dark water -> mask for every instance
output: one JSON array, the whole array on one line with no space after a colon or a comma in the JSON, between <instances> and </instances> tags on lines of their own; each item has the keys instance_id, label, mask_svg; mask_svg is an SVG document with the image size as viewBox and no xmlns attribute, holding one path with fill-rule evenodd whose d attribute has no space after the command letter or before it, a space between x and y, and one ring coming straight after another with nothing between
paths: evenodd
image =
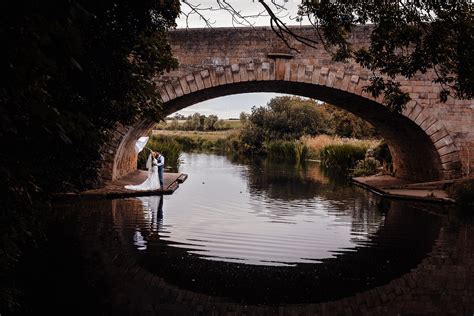
<instances>
[{"instance_id":1,"label":"dark water","mask_svg":"<svg viewBox=\"0 0 474 316\"><path fill-rule=\"evenodd\" d=\"M180 288L223 298L232 302L275 304L291 303L324 302L346 297L385 284L413 270L426 258L432 256L441 233L446 231L446 218L452 209L435 205L384 200L366 191L324 173L316 162L297 166L260 160L241 161L223 156L206 154L185 154L179 171L189 175L188 180L172 195L102 201L91 201L62 205L59 210L66 213L72 227L80 226L84 230L95 227L93 232L77 233L88 237L99 250L103 244L117 243L136 259L140 266ZM97 231L108 239L94 237Z\"/></svg>"}]
</instances>

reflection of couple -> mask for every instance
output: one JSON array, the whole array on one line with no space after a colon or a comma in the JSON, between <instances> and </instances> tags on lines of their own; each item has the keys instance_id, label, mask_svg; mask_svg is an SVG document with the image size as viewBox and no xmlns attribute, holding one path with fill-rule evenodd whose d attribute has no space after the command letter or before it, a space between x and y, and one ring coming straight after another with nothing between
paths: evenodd
<instances>
[{"instance_id":1,"label":"reflection of couple","mask_svg":"<svg viewBox=\"0 0 474 316\"><path fill-rule=\"evenodd\" d=\"M152 151L149 156L146 166L149 172L149 176L143 183L136 185L126 185L125 188L131 190L143 191L152 190L163 189L164 182L163 179L163 172L165 160L164 156L157 152Z\"/></svg>"},{"instance_id":2,"label":"reflection of couple","mask_svg":"<svg viewBox=\"0 0 474 316\"><path fill-rule=\"evenodd\" d=\"M133 238L133 242L138 250L146 250L149 243L152 243L159 240L159 233L162 228L163 220L163 196L161 195L159 196L154 196L138 197L142 205L143 209L143 217L144 221L140 221L142 225L137 226Z\"/></svg>"}]
</instances>

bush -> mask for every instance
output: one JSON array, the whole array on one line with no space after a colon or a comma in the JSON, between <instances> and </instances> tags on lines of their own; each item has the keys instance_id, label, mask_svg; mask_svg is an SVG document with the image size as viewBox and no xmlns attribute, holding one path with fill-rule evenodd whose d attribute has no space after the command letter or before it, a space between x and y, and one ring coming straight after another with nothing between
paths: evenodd
<instances>
[{"instance_id":1,"label":"bush","mask_svg":"<svg viewBox=\"0 0 474 316\"><path fill-rule=\"evenodd\" d=\"M455 183L448 187L447 191L450 197L457 201L458 203L463 204L474 204L474 179L464 181Z\"/></svg>"},{"instance_id":2,"label":"bush","mask_svg":"<svg viewBox=\"0 0 474 316\"><path fill-rule=\"evenodd\" d=\"M350 144L342 144L340 145L330 145L326 146L321 149L320 154L321 161L325 167L335 169L342 172L347 172L355 167L357 161L364 159L368 147L362 146L358 146Z\"/></svg>"},{"instance_id":3,"label":"bush","mask_svg":"<svg viewBox=\"0 0 474 316\"><path fill-rule=\"evenodd\" d=\"M380 167L380 165L379 161L378 161L372 157L369 157L364 159L357 162L355 167L351 174L353 177L368 176L373 175L377 173Z\"/></svg>"}]
</instances>

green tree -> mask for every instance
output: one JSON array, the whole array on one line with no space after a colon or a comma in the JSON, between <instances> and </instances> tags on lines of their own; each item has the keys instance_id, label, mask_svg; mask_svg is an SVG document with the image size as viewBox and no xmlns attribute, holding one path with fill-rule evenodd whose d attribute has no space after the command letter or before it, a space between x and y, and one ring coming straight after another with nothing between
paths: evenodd
<instances>
[{"instance_id":1,"label":"green tree","mask_svg":"<svg viewBox=\"0 0 474 316\"><path fill-rule=\"evenodd\" d=\"M325 125L328 126L328 134L341 136L342 137L349 137L362 139L365 138L373 137L377 135L375 128L371 124L349 112L346 111L325 103L321 106L321 110L324 114L324 118L326 121Z\"/></svg>"},{"instance_id":2,"label":"green tree","mask_svg":"<svg viewBox=\"0 0 474 316\"><path fill-rule=\"evenodd\" d=\"M216 126L215 126L218 120L218 117L215 115L210 115L204 118L203 130L209 131L216 130Z\"/></svg>"},{"instance_id":3,"label":"green tree","mask_svg":"<svg viewBox=\"0 0 474 316\"><path fill-rule=\"evenodd\" d=\"M215 129L218 130L222 130L226 128L226 125L224 120L220 119L218 119L216 123L214 125Z\"/></svg>"},{"instance_id":4,"label":"green tree","mask_svg":"<svg viewBox=\"0 0 474 316\"><path fill-rule=\"evenodd\" d=\"M262 149L263 142L278 140L293 140L298 139L304 135L315 135L326 131L325 121L323 119L323 115L319 109L316 101L309 99L305 99L298 97L285 96L274 98L270 100L266 107L254 107L248 118L248 122L243 126L240 136L242 142L247 146L244 150L258 151Z\"/></svg>"},{"instance_id":5,"label":"green tree","mask_svg":"<svg viewBox=\"0 0 474 316\"><path fill-rule=\"evenodd\" d=\"M459 99L470 99L474 97L474 5L472 1L438 1L434 0L412 1L342 1L322 0L320 1L302 1L299 12L300 18L307 16L315 27L315 32L336 61L354 60L372 72L371 82L367 89L376 97L383 92L385 101L393 110L400 111L409 99L409 95L401 91L396 76L411 78L418 73L435 72L436 76L435 82L442 84L441 100L445 101L450 94ZM299 36L284 24L273 11L271 4L278 8L279 1L259 0L271 17L273 27L282 39L289 43L288 39L292 37L309 46L315 46L316 40ZM370 45L366 47L355 47L350 42L350 33L356 25L370 25ZM389 79L384 79L384 75Z\"/></svg>"},{"instance_id":6,"label":"green tree","mask_svg":"<svg viewBox=\"0 0 474 316\"><path fill-rule=\"evenodd\" d=\"M174 118L172 118L170 123L168 129L173 130L178 130L180 129L180 125L178 120L175 116Z\"/></svg>"},{"instance_id":7,"label":"green tree","mask_svg":"<svg viewBox=\"0 0 474 316\"><path fill-rule=\"evenodd\" d=\"M0 153L1 222L0 227L0 313L6 313L16 306L12 276L22 250L34 236L47 204L48 194L54 191L76 190L96 184L100 179L98 172L101 160L101 151L116 123L131 124L146 117L158 120L161 116L160 107L162 101L151 78L177 65L167 41L167 31L174 27L180 4L178 0L134 1L117 0L91 1L83 0L61 1L18 0L0 2L0 36L2 43L0 63L0 141L3 149Z\"/></svg>"},{"instance_id":8,"label":"green tree","mask_svg":"<svg viewBox=\"0 0 474 316\"><path fill-rule=\"evenodd\" d=\"M197 131L198 130L203 130L204 123L204 119L205 117L199 113L194 113L191 117L191 121L192 129Z\"/></svg>"},{"instance_id":9,"label":"green tree","mask_svg":"<svg viewBox=\"0 0 474 316\"><path fill-rule=\"evenodd\" d=\"M247 113L243 112L241 112L239 116L240 121L242 125L243 125L247 122L248 118L249 115Z\"/></svg>"}]
</instances>

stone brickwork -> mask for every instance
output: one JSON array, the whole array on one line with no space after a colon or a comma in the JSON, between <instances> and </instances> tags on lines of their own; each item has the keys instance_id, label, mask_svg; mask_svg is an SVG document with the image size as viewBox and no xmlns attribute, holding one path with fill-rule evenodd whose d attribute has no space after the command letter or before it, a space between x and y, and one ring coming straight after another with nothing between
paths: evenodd
<instances>
[{"instance_id":1,"label":"stone brickwork","mask_svg":"<svg viewBox=\"0 0 474 316\"><path fill-rule=\"evenodd\" d=\"M384 106L381 97L375 99L363 89L369 82L370 74L356 63L335 63L323 47L311 48L296 42L292 44L299 52L292 51L268 28L220 28L206 29L177 30L171 33L170 40L173 52L180 64L178 69L156 78L157 87L165 103L164 108L166 115L201 101L231 94L251 92L281 92L319 99L349 111L372 123L388 143L392 153L397 177L418 181L449 179L472 175L474 167L474 101L449 99L445 104L439 101L440 86L433 82L433 74L419 74L410 79L398 78L404 91L409 92L412 99L401 114L393 113ZM154 123L142 122L136 126L125 128L121 127L106 150L107 154L103 175L107 178L116 179L135 169L136 156L133 150L133 144L138 137L147 133ZM351 35L352 44L357 47L367 45L368 27L359 27ZM315 37L314 31L306 27L294 29L307 37Z\"/></svg>"}]
</instances>

